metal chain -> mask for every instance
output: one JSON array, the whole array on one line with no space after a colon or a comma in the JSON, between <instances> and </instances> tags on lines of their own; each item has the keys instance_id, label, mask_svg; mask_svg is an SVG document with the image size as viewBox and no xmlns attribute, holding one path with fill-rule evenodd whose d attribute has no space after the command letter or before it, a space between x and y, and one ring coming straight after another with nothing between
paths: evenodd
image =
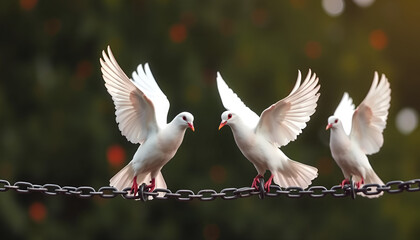
<instances>
[{"instance_id":1,"label":"metal chain","mask_svg":"<svg viewBox=\"0 0 420 240\"><path fill-rule=\"evenodd\" d=\"M77 187L71 186L62 186L55 184L49 184L39 185L23 181L19 181L11 184L6 180L0 179L0 192L5 192L9 190L14 190L19 193L32 193L37 192L52 196L61 195L65 195L76 196L80 198L90 198L96 196L103 198L114 198L121 195L124 199L133 199L145 201L153 199L158 200L163 200L174 199L180 201L190 201L196 199L203 201L211 201L220 198L224 200L231 200L241 198L245 198L257 195L261 200L265 197L280 197L285 196L291 198L300 198L306 196L312 198L322 198L330 195L335 198L356 197L357 193L362 193L366 195L375 195L384 192L394 194L404 192L416 192L420 191L420 179L415 179L407 181L395 180L397 181L391 181L384 185L374 184L366 184L362 187L358 189L355 188L353 183L348 184L343 187L340 185L333 186L329 189L323 186L312 186L307 189L303 189L299 187L282 188L277 185L271 185L267 192L264 188L264 181L260 181L259 189L249 187L235 188L224 188L219 192L212 189L205 189L199 190L196 194L193 190L181 189L174 192L168 189L162 189L158 188L151 192L146 191L144 183L140 186L138 194L134 196L130 192L131 188L126 188L120 191L114 187L106 186L101 187L97 190L89 186L81 186Z\"/></svg>"}]
</instances>

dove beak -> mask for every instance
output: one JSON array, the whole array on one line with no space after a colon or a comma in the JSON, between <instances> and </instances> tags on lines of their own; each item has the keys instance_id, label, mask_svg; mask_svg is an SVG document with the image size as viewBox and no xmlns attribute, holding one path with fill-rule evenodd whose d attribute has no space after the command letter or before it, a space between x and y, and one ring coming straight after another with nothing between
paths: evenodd
<instances>
[{"instance_id":1,"label":"dove beak","mask_svg":"<svg viewBox=\"0 0 420 240\"><path fill-rule=\"evenodd\" d=\"M226 125L227 121L222 121L219 126L219 130L224 126Z\"/></svg>"},{"instance_id":2,"label":"dove beak","mask_svg":"<svg viewBox=\"0 0 420 240\"><path fill-rule=\"evenodd\" d=\"M188 127L194 132L195 130L194 125L192 123L188 123Z\"/></svg>"},{"instance_id":3,"label":"dove beak","mask_svg":"<svg viewBox=\"0 0 420 240\"><path fill-rule=\"evenodd\" d=\"M326 126L326 130L330 129L332 126L332 124L329 124Z\"/></svg>"}]
</instances>

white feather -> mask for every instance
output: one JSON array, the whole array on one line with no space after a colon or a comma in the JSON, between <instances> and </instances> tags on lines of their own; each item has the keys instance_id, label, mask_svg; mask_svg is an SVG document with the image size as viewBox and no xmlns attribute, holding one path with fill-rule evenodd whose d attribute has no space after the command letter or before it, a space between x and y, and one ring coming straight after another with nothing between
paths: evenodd
<instances>
[{"instance_id":1,"label":"white feather","mask_svg":"<svg viewBox=\"0 0 420 240\"><path fill-rule=\"evenodd\" d=\"M217 80L219 92L222 102L227 110L222 115L222 121L220 126L227 125L231 127L237 145L243 154L249 161L253 163L259 175L263 176L267 170L271 171L274 182L278 184L282 187L288 187L295 186L305 188L309 186L314 178L318 175L316 168L300 163L294 161L287 157L279 148L296 139L297 135L306 127L306 123L315 111L317 101L319 97L318 89L319 91L318 79L310 70L304 82L301 86L301 75L299 71L296 83L290 94L283 99L272 105L262 113L260 118L246 106L234 92L228 87L219 74Z\"/></svg>"}]
</instances>

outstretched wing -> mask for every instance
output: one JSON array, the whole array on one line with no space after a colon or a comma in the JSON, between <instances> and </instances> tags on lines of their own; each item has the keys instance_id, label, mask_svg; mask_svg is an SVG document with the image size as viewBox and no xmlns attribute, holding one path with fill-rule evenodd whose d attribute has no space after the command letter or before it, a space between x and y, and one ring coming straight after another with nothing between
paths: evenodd
<instances>
[{"instance_id":1,"label":"outstretched wing","mask_svg":"<svg viewBox=\"0 0 420 240\"><path fill-rule=\"evenodd\" d=\"M320 93L319 95L318 91L321 85L318 85L318 79L315 73L311 75L311 70L309 70L308 74L302 85L300 85L301 81L301 74L299 70L297 81L294 88L288 96L267 108L262 114L256 130L260 134L264 135L267 140L278 147L286 145L291 141L294 141L306 126L306 122L308 122L311 116L315 111Z\"/></svg>"},{"instance_id":2,"label":"outstretched wing","mask_svg":"<svg viewBox=\"0 0 420 240\"><path fill-rule=\"evenodd\" d=\"M137 72L133 71L132 77L135 85L146 95L148 99L150 99L153 104L155 110L156 120L159 127L162 128L167 125L167 116L169 109L170 105L169 101L166 96L159 87L151 72L151 71L147 62L144 67L140 64L137 68Z\"/></svg>"},{"instance_id":3,"label":"outstretched wing","mask_svg":"<svg viewBox=\"0 0 420 240\"><path fill-rule=\"evenodd\" d=\"M355 108L355 106L352 99L347 92L345 92L341 100L334 113L334 116L341 120L344 130L347 135L350 135L351 130L352 126L352 119Z\"/></svg>"},{"instance_id":4,"label":"outstretched wing","mask_svg":"<svg viewBox=\"0 0 420 240\"><path fill-rule=\"evenodd\" d=\"M120 67L115 59L109 46L107 55L104 50L102 53L103 59L100 59L101 69L107 90L113 99L116 111L116 121L121 132L131 143L143 143L152 131L156 131L158 127L156 122L155 109L154 103L146 96L144 92L137 87L132 80L130 80Z\"/></svg>"},{"instance_id":5,"label":"outstretched wing","mask_svg":"<svg viewBox=\"0 0 420 240\"><path fill-rule=\"evenodd\" d=\"M390 105L391 96L390 95L391 91L389 81L383 73L379 82L378 72L375 72L373 81L370 89L367 95L360 105L358 106L353 115L352 124L353 125L350 137L355 143L356 141L365 154L372 154L378 152L383 143L383 137L382 132L386 126L386 122Z\"/></svg>"},{"instance_id":6,"label":"outstretched wing","mask_svg":"<svg viewBox=\"0 0 420 240\"><path fill-rule=\"evenodd\" d=\"M222 102L223 106L228 110L234 112L239 115L242 120L245 124L251 128L255 128L259 120L259 118L257 114L247 107L232 89L230 89L223 79L219 72L217 74L217 85L218 89Z\"/></svg>"}]
</instances>

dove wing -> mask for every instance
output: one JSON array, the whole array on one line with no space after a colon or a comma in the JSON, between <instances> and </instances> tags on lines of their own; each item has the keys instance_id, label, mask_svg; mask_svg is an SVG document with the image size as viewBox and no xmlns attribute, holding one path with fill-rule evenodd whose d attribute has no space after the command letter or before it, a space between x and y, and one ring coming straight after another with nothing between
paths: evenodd
<instances>
[{"instance_id":1,"label":"dove wing","mask_svg":"<svg viewBox=\"0 0 420 240\"><path fill-rule=\"evenodd\" d=\"M144 67L140 64L137 68L137 72L133 71L132 78L135 85L146 95L148 99L150 99L153 104L155 112L156 117L156 121L159 127L162 128L167 125L167 117L170 105L169 101L166 95L162 91L158 85L152 74L147 62Z\"/></svg>"},{"instance_id":2,"label":"dove wing","mask_svg":"<svg viewBox=\"0 0 420 240\"><path fill-rule=\"evenodd\" d=\"M387 79L383 73L379 82L378 72L375 72L374 78L370 90L365 98L355 111L353 115L352 124L353 125L350 137L353 141L357 142L361 149L367 154L372 154L378 152L383 143L383 137L382 132L386 126L386 122L390 105L391 96L390 95L391 92L390 85Z\"/></svg>"},{"instance_id":3,"label":"dove wing","mask_svg":"<svg viewBox=\"0 0 420 240\"><path fill-rule=\"evenodd\" d=\"M104 50L102 53L104 59L100 59L101 69L107 90L112 97L115 107L116 121L121 132L131 143L143 143L151 132L157 131L158 128L156 120L154 102L131 80L127 76L120 67L115 59L109 46L107 55Z\"/></svg>"},{"instance_id":4,"label":"dove wing","mask_svg":"<svg viewBox=\"0 0 420 240\"><path fill-rule=\"evenodd\" d=\"M347 135L350 135L352 124L352 119L355 108L355 106L352 99L347 92L345 92L341 100L334 113L334 116L341 120L344 130Z\"/></svg>"},{"instance_id":5,"label":"dove wing","mask_svg":"<svg viewBox=\"0 0 420 240\"><path fill-rule=\"evenodd\" d=\"M251 128L255 128L259 120L259 116L244 104L242 101L225 82L222 77L218 71L217 76L217 85L218 89L222 102L223 106L228 110L234 112L239 115L244 123Z\"/></svg>"},{"instance_id":6,"label":"dove wing","mask_svg":"<svg viewBox=\"0 0 420 240\"><path fill-rule=\"evenodd\" d=\"M300 85L301 81L301 74L299 70L298 77L294 88L288 96L267 108L262 114L256 130L260 134L261 134L270 142L278 147L286 145L291 141L294 141L306 126L306 122L308 122L311 116L315 111L320 93L319 95L318 91L321 85L318 85L318 79L315 73L311 75L311 71L309 70L308 74L302 85Z\"/></svg>"}]
</instances>

